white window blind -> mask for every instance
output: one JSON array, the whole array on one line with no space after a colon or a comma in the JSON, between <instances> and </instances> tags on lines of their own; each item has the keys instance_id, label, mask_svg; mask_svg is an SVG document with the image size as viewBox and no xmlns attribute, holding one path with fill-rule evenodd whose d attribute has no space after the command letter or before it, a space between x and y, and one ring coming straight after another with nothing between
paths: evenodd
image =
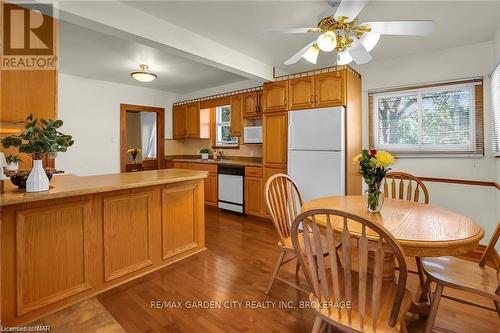
<instances>
[{"instance_id":1,"label":"white window blind","mask_svg":"<svg viewBox=\"0 0 500 333\"><path fill-rule=\"evenodd\" d=\"M434 154L438 153L451 154L482 154L482 104L481 100L482 90L476 87L482 83L475 79L458 83L431 84L406 89L400 88L370 93L370 105L371 111L370 118L371 126L370 130L371 148L382 149L401 154Z\"/></svg>"},{"instance_id":2,"label":"white window blind","mask_svg":"<svg viewBox=\"0 0 500 333\"><path fill-rule=\"evenodd\" d=\"M500 64L498 64L492 74L491 79L492 98L493 118L493 145L492 145L494 156L500 156Z\"/></svg>"}]
</instances>

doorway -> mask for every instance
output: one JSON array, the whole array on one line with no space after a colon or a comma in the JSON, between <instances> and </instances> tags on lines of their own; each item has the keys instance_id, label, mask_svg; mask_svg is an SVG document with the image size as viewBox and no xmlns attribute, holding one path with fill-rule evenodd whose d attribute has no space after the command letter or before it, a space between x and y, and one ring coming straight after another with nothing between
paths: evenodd
<instances>
[{"instance_id":1,"label":"doorway","mask_svg":"<svg viewBox=\"0 0 500 333\"><path fill-rule=\"evenodd\" d=\"M164 169L164 108L136 105L124 104L120 104L120 150L121 172L142 171L149 170ZM134 159L130 151L135 149L137 153Z\"/></svg>"}]
</instances>

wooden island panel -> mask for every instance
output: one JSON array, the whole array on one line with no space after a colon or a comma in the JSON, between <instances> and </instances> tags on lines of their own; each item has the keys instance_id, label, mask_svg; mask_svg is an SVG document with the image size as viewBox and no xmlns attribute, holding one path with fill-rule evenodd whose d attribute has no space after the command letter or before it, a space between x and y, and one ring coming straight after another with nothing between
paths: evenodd
<instances>
[{"instance_id":1,"label":"wooden island panel","mask_svg":"<svg viewBox=\"0 0 500 333\"><path fill-rule=\"evenodd\" d=\"M61 309L199 252L205 249L204 228L204 181L208 174L206 171L185 170L156 170L129 174L89 177L64 176L57 178L48 192L31 195L9 188L2 194L0 272L0 286L1 290L0 311L2 325L19 325L28 323ZM78 195L70 185L80 183L82 194ZM22 202L15 204L5 204L4 195L11 202ZM97 186L101 178L106 190ZM87 185L83 185L82 179L88 180Z\"/></svg>"}]
</instances>

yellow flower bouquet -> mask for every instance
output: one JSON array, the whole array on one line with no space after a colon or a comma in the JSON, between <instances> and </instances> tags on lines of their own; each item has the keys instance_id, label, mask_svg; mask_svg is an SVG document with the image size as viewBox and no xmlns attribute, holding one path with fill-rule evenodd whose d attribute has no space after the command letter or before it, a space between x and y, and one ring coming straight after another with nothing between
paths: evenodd
<instances>
[{"instance_id":1,"label":"yellow flower bouquet","mask_svg":"<svg viewBox=\"0 0 500 333\"><path fill-rule=\"evenodd\" d=\"M369 150L365 149L353 159L355 163L359 164L359 171L368 187L366 193L367 197L368 209L371 212L379 212L383 203L383 197L381 194L380 188L383 180L386 174L390 169L389 167L394 163L395 159L392 154L385 151Z\"/></svg>"},{"instance_id":2,"label":"yellow flower bouquet","mask_svg":"<svg viewBox=\"0 0 500 333\"><path fill-rule=\"evenodd\" d=\"M142 150L140 148L136 147L130 147L127 149L127 153L131 155L134 162L134 164L137 160L137 157L140 152L141 154Z\"/></svg>"}]
</instances>

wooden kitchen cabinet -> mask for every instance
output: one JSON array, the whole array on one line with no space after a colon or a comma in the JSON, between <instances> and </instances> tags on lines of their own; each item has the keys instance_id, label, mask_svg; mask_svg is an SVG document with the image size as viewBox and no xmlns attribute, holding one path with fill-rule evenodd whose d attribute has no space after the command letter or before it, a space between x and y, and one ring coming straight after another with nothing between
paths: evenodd
<instances>
[{"instance_id":1,"label":"wooden kitchen cabinet","mask_svg":"<svg viewBox=\"0 0 500 333\"><path fill-rule=\"evenodd\" d=\"M231 96L230 100L231 112L231 135L234 137L241 137L243 129L242 130L243 104L243 94L238 94L240 95L235 95Z\"/></svg>"},{"instance_id":2,"label":"wooden kitchen cabinet","mask_svg":"<svg viewBox=\"0 0 500 333\"><path fill-rule=\"evenodd\" d=\"M345 71L337 71L315 75L314 78L315 104L316 108L329 107L340 106L345 105Z\"/></svg>"},{"instance_id":3,"label":"wooden kitchen cabinet","mask_svg":"<svg viewBox=\"0 0 500 333\"><path fill-rule=\"evenodd\" d=\"M245 177L245 213L250 214L248 215L262 216L263 202L264 204L263 197L263 187L262 178L250 177Z\"/></svg>"},{"instance_id":4,"label":"wooden kitchen cabinet","mask_svg":"<svg viewBox=\"0 0 500 333\"><path fill-rule=\"evenodd\" d=\"M243 117L246 118L253 118L260 117L261 115L260 111L259 98L259 92L255 91L256 92L251 92L243 94Z\"/></svg>"},{"instance_id":5,"label":"wooden kitchen cabinet","mask_svg":"<svg viewBox=\"0 0 500 333\"><path fill-rule=\"evenodd\" d=\"M284 80L285 81L270 82L264 83L263 88L263 92L262 105L264 113L276 112L285 111L288 109L288 81Z\"/></svg>"},{"instance_id":6,"label":"wooden kitchen cabinet","mask_svg":"<svg viewBox=\"0 0 500 333\"><path fill-rule=\"evenodd\" d=\"M208 171L209 173L208 177L204 181L204 186L205 204L212 206L217 206L218 198L218 168L217 164L207 163L180 162L174 162L168 161L166 164L166 168L189 169L193 170Z\"/></svg>"},{"instance_id":7,"label":"wooden kitchen cabinet","mask_svg":"<svg viewBox=\"0 0 500 333\"><path fill-rule=\"evenodd\" d=\"M287 126L288 122L287 117L287 113L280 113L278 114L274 114L264 115L263 120L263 164L267 167L281 167L286 166L287 160Z\"/></svg>"},{"instance_id":8,"label":"wooden kitchen cabinet","mask_svg":"<svg viewBox=\"0 0 500 333\"><path fill-rule=\"evenodd\" d=\"M174 106L172 109L172 121L173 127L172 131L174 140L175 139L183 139L187 137L186 126L186 105L177 105L179 106Z\"/></svg>"},{"instance_id":9,"label":"wooden kitchen cabinet","mask_svg":"<svg viewBox=\"0 0 500 333\"><path fill-rule=\"evenodd\" d=\"M315 92L314 88L315 76L307 76L305 77L296 78L288 81L289 85L289 110L300 110L307 109L315 107L315 100L314 96Z\"/></svg>"},{"instance_id":10,"label":"wooden kitchen cabinet","mask_svg":"<svg viewBox=\"0 0 500 333\"><path fill-rule=\"evenodd\" d=\"M196 103L191 103L186 105L186 138L200 138L200 111L199 102L194 102Z\"/></svg>"}]
</instances>

